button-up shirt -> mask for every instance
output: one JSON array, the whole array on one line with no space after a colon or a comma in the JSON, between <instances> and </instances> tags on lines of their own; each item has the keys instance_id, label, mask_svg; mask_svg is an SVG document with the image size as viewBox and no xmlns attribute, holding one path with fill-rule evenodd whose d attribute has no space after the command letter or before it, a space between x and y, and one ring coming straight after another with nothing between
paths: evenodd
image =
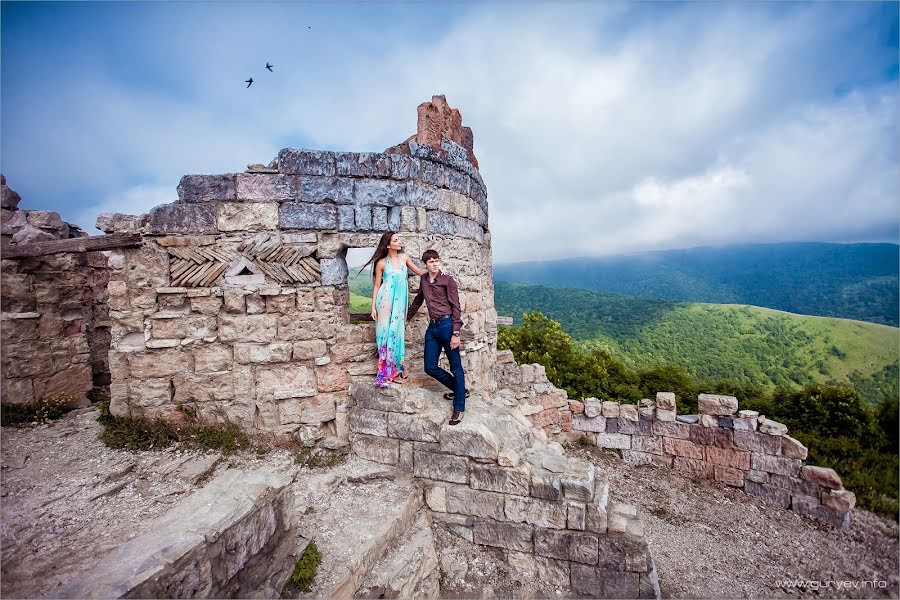
<instances>
[{"instance_id":1,"label":"button-up shirt","mask_svg":"<svg viewBox=\"0 0 900 600\"><path fill-rule=\"evenodd\" d=\"M425 300L430 318L435 319L447 315L451 315L453 324L453 331L461 331L462 325L460 303L457 282L449 275L439 272L433 283L430 278L430 274L426 272L421 277L419 290L408 310L407 321L411 320Z\"/></svg>"}]
</instances>

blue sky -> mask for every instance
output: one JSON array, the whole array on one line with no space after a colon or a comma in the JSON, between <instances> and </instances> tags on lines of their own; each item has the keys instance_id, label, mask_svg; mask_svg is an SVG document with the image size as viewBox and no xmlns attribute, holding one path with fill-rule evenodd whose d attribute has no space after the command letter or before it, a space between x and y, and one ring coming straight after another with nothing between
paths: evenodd
<instances>
[{"instance_id":1,"label":"blue sky","mask_svg":"<svg viewBox=\"0 0 900 600\"><path fill-rule=\"evenodd\" d=\"M900 199L897 3L349 3L72 3L2 2L0 20L0 167L26 208L53 210L91 230L98 212L140 212L176 198L175 186L182 174L239 172L252 162L269 162L283 146L380 152L415 132L417 104L443 92L475 132L475 151L488 186L495 261L607 254L714 244L787 241L898 241ZM242 82L250 75L257 81L248 91ZM274 74L264 71L266 60L276 65Z\"/></svg>"}]
</instances>

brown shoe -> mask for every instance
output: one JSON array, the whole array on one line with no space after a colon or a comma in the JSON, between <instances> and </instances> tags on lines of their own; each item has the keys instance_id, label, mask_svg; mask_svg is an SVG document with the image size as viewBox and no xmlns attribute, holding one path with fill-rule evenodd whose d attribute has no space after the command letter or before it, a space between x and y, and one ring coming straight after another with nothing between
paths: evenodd
<instances>
[{"instance_id":1,"label":"brown shoe","mask_svg":"<svg viewBox=\"0 0 900 600\"><path fill-rule=\"evenodd\" d=\"M449 425L456 425L460 423L464 414L463 412L458 411L454 411L449 421Z\"/></svg>"}]
</instances>

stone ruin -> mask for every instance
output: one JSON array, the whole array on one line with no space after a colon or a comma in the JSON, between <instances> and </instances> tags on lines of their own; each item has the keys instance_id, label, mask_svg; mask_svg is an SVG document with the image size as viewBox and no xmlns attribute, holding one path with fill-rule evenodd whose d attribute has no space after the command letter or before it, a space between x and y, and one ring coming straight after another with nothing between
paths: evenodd
<instances>
[{"instance_id":1,"label":"stone ruin","mask_svg":"<svg viewBox=\"0 0 900 600\"><path fill-rule=\"evenodd\" d=\"M101 215L97 224L108 236L40 241L7 239L10 218L4 186L3 337L3 403L21 403L64 389L95 400L108 394L112 414L178 420L189 411L206 423L232 423L255 435L313 445L327 436L349 441L356 455L412 473L423 486L425 502L435 517L469 542L500 548L511 564L592 597L659 597L658 579L635 507L609 502L609 485L591 463L567 457L559 442L585 437L600 447L617 449L627 462L664 464L689 476L714 479L800 513L846 528L855 499L832 470L802 465L807 451L779 424L738 408L735 398L702 395L696 424L675 415L674 394L664 393L635 405L572 399L549 382L541 365L517 365L510 351L497 352L487 192L472 151L472 134L441 95L419 106L418 134L383 153L333 152L284 148L271 163L250 165L244 174L186 175L177 186L178 201L154 208L148 215ZM463 316L463 362L472 396L462 425L447 427L450 406L426 377L381 390L375 387L374 324L350 317L347 257L350 248L372 248L385 230L397 231L405 249L416 261L425 249L434 248L459 284ZM414 373L422 373L422 347L427 318L424 309L407 327L407 362Z\"/></svg>"}]
</instances>

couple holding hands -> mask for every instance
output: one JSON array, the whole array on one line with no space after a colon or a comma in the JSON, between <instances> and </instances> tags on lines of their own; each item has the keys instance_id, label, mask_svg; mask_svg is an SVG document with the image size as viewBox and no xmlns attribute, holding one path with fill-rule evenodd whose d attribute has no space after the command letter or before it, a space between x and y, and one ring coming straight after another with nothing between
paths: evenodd
<instances>
[{"instance_id":1,"label":"couple holding hands","mask_svg":"<svg viewBox=\"0 0 900 600\"><path fill-rule=\"evenodd\" d=\"M396 233L389 231L383 234L372 257L363 267L373 264L373 288L371 314L376 323L376 341L378 356L377 386L386 387L392 382L401 383L409 376L404 364L405 351L405 324L416 314L424 299L431 319L424 338L424 358L425 372L450 390L443 398L453 401L453 413L448 424L455 425L461 421L465 408L465 400L469 393L466 389L460 353L461 313L457 283L452 277L441 271L440 257L434 249L425 250L421 258L427 269L420 269L403 251ZM408 270L421 277L419 291L409 306ZM437 365L442 348L446 353L452 374Z\"/></svg>"}]
</instances>

